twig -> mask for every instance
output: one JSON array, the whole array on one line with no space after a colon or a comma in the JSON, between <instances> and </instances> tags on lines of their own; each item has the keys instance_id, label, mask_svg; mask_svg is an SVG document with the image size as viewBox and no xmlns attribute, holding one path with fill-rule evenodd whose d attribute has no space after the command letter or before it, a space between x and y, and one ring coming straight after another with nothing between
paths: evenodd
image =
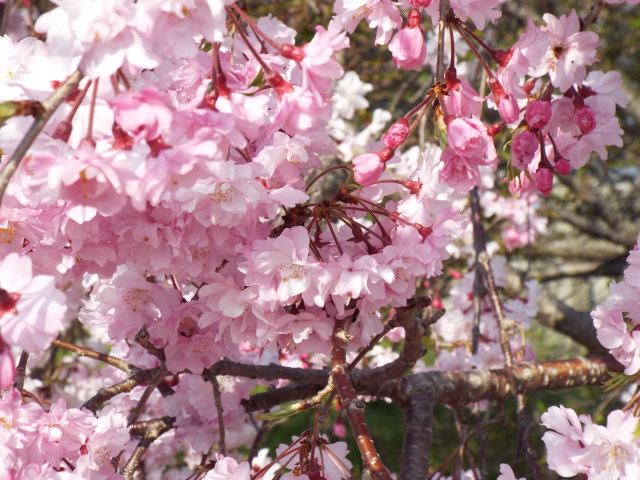
<instances>
[{"instance_id":1,"label":"twig","mask_svg":"<svg viewBox=\"0 0 640 480\"><path fill-rule=\"evenodd\" d=\"M435 79L437 83L442 83L444 80L444 51L445 47L444 40L447 23L447 19L450 9L450 4L449 0L440 0L439 9L438 36L437 61L436 66L436 77Z\"/></svg>"},{"instance_id":2,"label":"twig","mask_svg":"<svg viewBox=\"0 0 640 480\"><path fill-rule=\"evenodd\" d=\"M605 5L605 0L596 0L593 5L591 10L587 16L580 22L581 26L581 30L583 31L590 27L592 23L593 23L597 20L602 9Z\"/></svg>"},{"instance_id":3,"label":"twig","mask_svg":"<svg viewBox=\"0 0 640 480\"><path fill-rule=\"evenodd\" d=\"M372 350L374 346L378 344L387 333L394 328L401 326L400 319L400 314L406 316L405 310L408 309L415 308L407 306L402 308L397 309L396 313L384 326L382 332L376 335L362 351L360 351L356 358L349 364L348 369L350 371ZM426 297L420 297L424 299L424 305L418 308L425 308L431 304L431 300ZM415 301L413 303L415 306ZM413 301L414 299L409 300Z\"/></svg>"},{"instance_id":4,"label":"twig","mask_svg":"<svg viewBox=\"0 0 640 480\"><path fill-rule=\"evenodd\" d=\"M49 119L60 105L73 91L77 89L82 76L79 71L75 71L57 88L51 96L42 103L43 109L40 115L38 115L25 135L14 151L11 157L0 173L0 202L4 194L10 180L20 163L26 153L42 130Z\"/></svg>"},{"instance_id":5,"label":"twig","mask_svg":"<svg viewBox=\"0 0 640 480\"><path fill-rule=\"evenodd\" d=\"M124 360L102 353L96 352L87 348L79 346L58 340L53 340L51 344L56 347L65 349L75 353L79 356L98 360L115 367L130 375L139 371L138 368Z\"/></svg>"},{"instance_id":6,"label":"twig","mask_svg":"<svg viewBox=\"0 0 640 480\"><path fill-rule=\"evenodd\" d=\"M214 396L217 412L219 429L220 447L220 451L222 455L226 456L225 429L223 416L223 412L220 387L217 376L212 376L210 379L213 389Z\"/></svg>"},{"instance_id":7,"label":"twig","mask_svg":"<svg viewBox=\"0 0 640 480\"><path fill-rule=\"evenodd\" d=\"M151 343L149 335L145 325L143 325L136 335L134 339L136 343L137 343L143 348L150 354L154 356L163 362L165 359L165 355L163 349L160 349Z\"/></svg>"},{"instance_id":8,"label":"twig","mask_svg":"<svg viewBox=\"0 0 640 480\"><path fill-rule=\"evenodd\" d=\"M26 368L29 356L29 353L25 351L22 351L18 364L16 368L16 378L13 385L13 389L22 390L24 386L24 382L26 374Z\"/></svg>"},{"instance_id":9,"label":"twig","mask_svg":"<svg viewBox=\"0 0 640 480\"><path fill-rule=\"evenodd\" d=\"M149 381L155 376L160 369L158 366L157 368L145 370L140 370L127 379L110 386L101 388L99 390L94 396L83 404L83 408L86 408L94 413L101 407L103 403L121 393L129 392L130 391L137 386Z\"/></svg>"},{"instance_id":10,"label":"twig","mask_svg":"<svg viewBox=\"0 0 640 480\"><path fill-rule=\"evenodd\" d=\"M147 422L145 426L147 427L143 435L130 458L121 471L121 473L126 480L133 480L135 472L144 454L150 445L159 437L164 433L173 427L173 421L165 421L168 417L164 417L154 422Z\"/></svg>"},{"instance_id":11,"label":"twig","mask_svg":"<svg viewBox=\"0 0 640 480\"><path fill-rule=\"evenodd\" d=\"M370 470L373 479L390 480L390 476L379 457L374 445L364 417L364 402L358 398L349 378L347 371L346 359L347 347L350 340L350 335L346 329L347 320L336 320L331 340L331 374L335 386L357 442L365 467Z\"/></svg>"},{"instance_id":12,"label":"twig","mask_svg":"<svg viewBox=\"0 0 640 480\"><path fill-rule=\"evenodd\" d=\"M506 329L506 325L503 307L498 294L488 254L486 248L486 236L481 216L478 187L474 187L471 191L470 198L472 213L474 244L477 262L475 266L476 269L481 269L482 276L487 288L490 299L494 309L498 325L499 337L499 341L503 354L505 366L510 367L513 365L513 358Z\"/></svg>"},{"instance_id":13,"label":"twig","mask_svg":"<svg viewBox=\"0 0 640 480\"><path fill-rule=\"evenodd\" d=\"M13 0L7 0L3 6L2 12L2 16L0 19L0 36L5 35L7 28L8 23L8 19L11 13L11 9L13 8Z\"/></svg>"},{"instance_id":14,"label":"twig","mask_svg":"<svg viewBox=\"0 0 640 480\"><path fill-rule=\"evenodd\" d=\"M148 383L143 394L133 410L130 413L127 423L129 426L136 422L141 413L143 408L151 394L156 388L161 381L163 381L168 372L167 368L162 365L156 372Z\"/></svg>"}]
</instances>

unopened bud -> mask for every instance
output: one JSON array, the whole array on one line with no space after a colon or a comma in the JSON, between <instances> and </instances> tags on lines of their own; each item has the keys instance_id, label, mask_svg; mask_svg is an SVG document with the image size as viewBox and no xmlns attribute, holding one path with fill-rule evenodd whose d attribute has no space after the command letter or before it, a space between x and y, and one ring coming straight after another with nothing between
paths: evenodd
<instances>
[{"instance_id":1,"label":"unopened bud","mask_svg":"<svg viewBox=\"0 0 640 480\"><path fill-rule=\"evenodd\" d=\"M525 118L530 128L539 129L547 125L551 117L552 113L550 102L539 100L535 100L526 107Z\"/></svg>"},{"instance_id":2,"label":"unopened bud","mask_svg":"<svg viewBox=\"0 0 640 480\"><path fill-rule=\"evenodd\" d=\"M592 110L589 107L585 106L577 110L576 110L574 118L576 123L584 135L594 130L596 126L596 122L595 117Z\"/></svg>"},{"instance_id":3,"label":"unopened bud","mask_svg":"<svg viewBox=\"0 0 640 480\"><path fill-rule=\"evenodd\" d=\"M401 118L397 123L393 124L385 135L383 135L382 140L385 145L390 148L395 148L402 144L406 139L409 133L408 122L405 118Z\"/></svg>"},{"instance_id":4,"label":"unopened bud","mask_svg":"<svg viewBox=\"0 0 640 480\"><path fill-rule=\"evenodd\" d=\"M567 175L569 174L571 170L571 166L569 162L564 158L561 157L555 160L555 168L558 173L562 175Z\"/></svg>"}]
</instances>

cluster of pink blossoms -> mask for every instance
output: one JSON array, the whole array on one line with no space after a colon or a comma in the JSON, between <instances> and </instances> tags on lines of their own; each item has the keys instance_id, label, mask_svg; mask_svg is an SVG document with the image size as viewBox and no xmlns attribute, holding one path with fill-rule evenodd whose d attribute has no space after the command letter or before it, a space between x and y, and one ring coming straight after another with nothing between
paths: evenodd
<instances>
[{"instance_id":1,"label":"cluster of pink blossoms","mask_svg":"<svg viewBox=\"0 0 640 480\"><path fill-rule=\"evenodd\" d=\"M538 27L531 22L518 41L506 51L491 48L479 39L460 21L454 25L461 38L476 50L475 43L486 50L495 62L495 70L482 60L487 76L493 102L504 124L486 125L478 119L484 100L465 79L459 78L452 61L446 73L446 97L433 95L441 101L440 109L446 126L446 146L440 160L445 164L439 179L457 189L470 189L480 184L480 167L488 166L495 170L498 164L493 137L506 124L513 129L511 165L514 169L507 177L513 184L513 190L528 192L533 188L548 196L552 188L554 172L564 175L586 163L593 151L603 159L607 158L606 146L622 146L622 132L615 114L616 105L626 107L627 99L621 88L620 73L594 71L587 73L587 67L595 63L599 38L594 32L581 31L578 15L573 11L558 18L549 14L544 15L546 26ZM424 63L426 43L419 23L421 2L412 2L413 8L408 12L409 23L391 40L390 48L397 66L414 70ZM371 185L379 178L393 152L405 139L401 140L376 153L361 155L353 160L356 179L361 185ZM483 25L486 19L494 19L488 2L468 2L485 8L480 17L456 9L462 6L451 1L452 7L461 20L471 17L476 25ZM425 9L432 14L435 2ZM387 25L395 25L389 15Z\"/></svg>"},{"instance_id":2,"label":"cluster of pink blossoms","mask_svg":"<svg viewBox=\"0 0 640 480\"><path fill-rule=\"evenodd\" d=\"M543 425L550 429L542 437L547 449L547 461L550 467L563 477L572 477L579 474L585 474L589 480L632 480L640 477L640 439L635 435L639 419L630 412L615 410L608 415L606 427L593 423L589 416L583 415L579 417L573 410L561 407L552 407L541 417Z\"/></svg>"},{"instance_id":3,"label":"cluster of pink blossoms","mask_svg":"<svg viewBox=\"0 0 640 480\"><path fill-rule=\"evenodd\" d=\"M591 313L600 343L625 367L624 374L633 375L640 371L640 338L638 330L640 323L640 235L637 244L631 251L627 260L629 265L624 274L624 280L620 283L613 281L610 286L610 299L600 305Z\"/></svg>"}]
</instances>

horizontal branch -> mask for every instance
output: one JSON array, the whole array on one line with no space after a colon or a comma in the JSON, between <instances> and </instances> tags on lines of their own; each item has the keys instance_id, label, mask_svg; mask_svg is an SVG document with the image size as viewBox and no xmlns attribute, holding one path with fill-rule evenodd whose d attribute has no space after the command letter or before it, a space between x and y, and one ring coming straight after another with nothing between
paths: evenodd
<instances>
[{"instance_id":1,"label":"horizontal branch","mask_svg":"<svg viewBox=\"0 0 640 480\"><path fill-rule=\"evenodd\" d=\"M427 388L434 392L434 404L463 405L482 400L502 400L517 394L545 390L558 390L593 385L600 385L609 379L609 371L622 371L622 366L610 357L598 357L594 358L580 358L534 363L522 363L509 368L486 370L473 370L461 372L445 372L439 371L418 373L405 377L403 382L386 382L374 391L367 389L363 392L398 399L401 403L408 399L414 389Z\"/></svg>"}]
</instances>

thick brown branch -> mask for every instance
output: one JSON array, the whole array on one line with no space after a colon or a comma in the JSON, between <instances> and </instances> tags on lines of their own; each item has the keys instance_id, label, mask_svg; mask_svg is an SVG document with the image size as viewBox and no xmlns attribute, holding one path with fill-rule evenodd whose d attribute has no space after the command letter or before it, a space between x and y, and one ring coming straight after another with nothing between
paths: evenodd
<instances>
[{"instance_id":1,"label":"thick brown branch","mask_svg":"<svg viewBox=\"0 0 640 480\"><path fill-rule=\"evenodd\" d=\"M559 300L544 290L538 302L539 310L536 318L540 323L568 336L575 341L585 346L591 354L602 355L608 355L608 350L598 341L592 319L589 312L583 312L572 308Z\"/></svg>"},{"instance_id":2,"label":"thick brown branch","mask_svg":"<svg viewBox=\"0 0 640 480\"><path fill-rule=\"evenodd\" d=\"M86 408L94 413L108 400L121 393L129 392L139 385L149 381L157 375L160 370L160 367L147 370L141 370L125 380L116 384L106 387L101 388L91 399L84 403L83 408Z\"/></svg>"},{"instance_id":3,"label":"thick brown branch","mask_svg":"<svg viewBox=\"0 0 640 480\"><path fill-rule=\"evenodd\" d=\"M427 478L426 474L429 470L429 456L432 440L434 392L423 384L413 385L410 382L407 386L407 400L404 406L403 439L402 447L400 480L412 480L418 478ZM416 472L425 472L425 475L417 475Z\"/></svg>"},{"instance_id":4,"label":"thick brown branch","mask_svg":"<svg viewBox=\"0 0 640 480\"><path fill-rule=\"evenodd\" d=\"M397 399L405 404L413 388L421 386L432 389L435 395L435 404L462 405L482 400L502 400L520 393L544 390L558 390L593 385L599 385L608 380L610 371L622 371L622 366L610 357L596 357L594 358L578 358L556 361L533 363L522 363L510 368L487 370L473 370L462 372L427 372L406 376L402 384L393 381L386 382L377 389L367 388L362 392Z\"/></svg>"},{"instance_id":5,"label":"thick brown branch","mask_svg":"<svg viewBox=\"0 0 640 480\"><path fill-rule=\"evenodd\" d=\"M226 375L242 377L254 379L271 380L285 379L295 381L302 381L320 384L326 384L329 374L328 370L316 370L299 368L285 367L277 364L261 365L246 364L226 359L217 362L205 371L205 377L208 381L212 381L212 378L218 375Z\"/></svg>"},{"instance_id":6,"label":"thick brown branch","mask_svg":"<svg viewBox=\"0 0 640 480\"><path fill-rule=\"evenodd\" d=\"M405 342L399 357L391 362L378 368L358 371L357 376L357 383L365 385L379 384L385 381L402 377L407 371L413 367L420 358L426 354L426 348L423 344L423 339L426 328L429 324L434 323L442 316L440 309L432 311L430 316L425 320L415 317L412 308L407 307L405 308L399 308L396 314L398 324L404 328L405 332ZM424 308L421 304L417 308Z\"/></svg>"}]
</instances>

